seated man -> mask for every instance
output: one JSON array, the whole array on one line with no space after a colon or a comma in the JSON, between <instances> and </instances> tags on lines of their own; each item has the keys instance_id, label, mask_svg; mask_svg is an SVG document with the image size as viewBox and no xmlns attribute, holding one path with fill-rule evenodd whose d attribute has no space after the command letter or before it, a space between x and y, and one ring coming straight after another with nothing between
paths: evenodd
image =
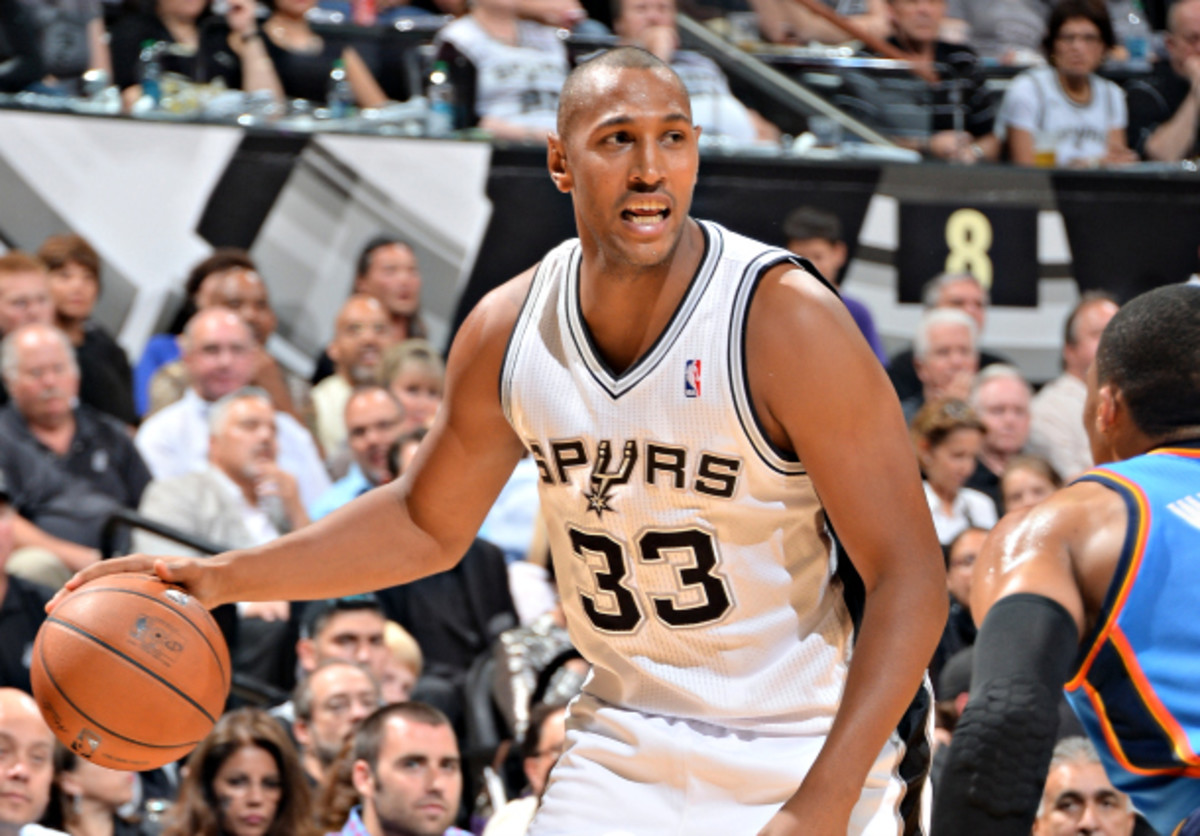
<instances>
[{"instance_id":1,"label":"seated man","mask_svg":"<svg viewBox=\"0 0 1200 836\"><path fill-rule=\"evenodd\" d=\"M339 659L329 659L322 662L297 685L293 697L295 716L293 733L299 746L301 760L306 773L315 787L327 781L329 770L359 723L382 705L380 686L366 669L355 663Z\"/></svg>"},{"instance_id":2,"label":"seated man","mask_svg":"<svg viewBox=\"0 0 1200 836\"><path fill-rule=\"evenodd\" d=\"M712 60L698 53L679 49L679 35L676 26L676 0L617 0L614 30L624 43L643 47L670 65L683 81L691 99L693 119L703 130L702 137L725 137L738 142L778 142L780 135L778 128L740 102L732 93L725 75Z\"/></svg>"},{"instance_id":3,"label":"seated man","mask_svg":"<svg viewBox=\"0 0 1200 836\"><path fill-rule=\"evenodd\" d=\"M183 358L190 380L189 388L181 399L148 418L139 429L135 442L155 479L164 479L203 469L207 457L209 435L207 413L218 399L250 384L253 377L257 347L250 329L238 315L228 309L217 307L200 311L189 321L182 338ZM295 478L304 504L314 502L331 484L311 434L291 416L275 412L279 467Z\"/></svg>"},{"instance_id":4,"label":"seated man","mask_svg":"<svg viewBox=\"0 0 1200 836\"><path fill-rule=\"evenodd\" d=\"M920 387L916 393L900 401L906 422L911 423L924 404L940 398L954 398L965 400L969 393L979 362L974 321L961 311L950 309L938 309L925 312L918 327L912 361Z\"/></svg>"},{"instance_id":5,"label":"seated man","mask_svg":"<svg viewBox=\"0 0 1200 836\"><path fill-rule=\"evenodd\" d=\"M1147 160L1171 161L1200 157L1200 0L1180 0L1169 7L1167 18L1166 48L1170 61L1156 63L1153 75L1148 79L1135 79L1127 86L1127 101L1129 114L1128 131L1128 145Z\"/></svg>"},{"instance_id":6,"label":"seated man","mask_svg":"<svg viewBox=\"0 0 1200 836\"><path fill-rule=\"evenodd\" d=\"M430 836L469 836L467 832L452 826L459 809L462 790L461 760L456 736L446 716L431 706L416 702L407 702L383 707L367 717L354 735L352 781L362 800L361 806L353 809L341 835L346 836L389 836L402 833L423 834Z\"/></svg>"},{"instance_id":7,"label":"seated man","mask_svg":"<svg viewBox=\"0 0 1200 836\"><path fill-rule=\"evenodd\" d=\"M81 375L72 347L65 334L53 326L33 324L24 326L5 337L2 348L4 378L11 397L10 404L0 409L0 431L10 439L40 453L44 459L63 471L88 483L97 491L112 498L125 507L136 508L151 476L124 425L114 418L78 401Z\"/></svg>"},{"instance_id":8,"label":"seated man","mask_svg":"<svg viewBox=\"0 0 1200 836\"><path fill-rule=\"evenodd\" d=\"M37 824L47 807L54 778L54 758L55 738L31 696L14 688L0 687L0 834L7 836L66 836L60 832L41 827Z\"/></svg>"},{"instance_id":9,"label":"seated man","mask_svg":"<svg viewBox=\"0 0 1200 836\"><path fill-rule=\"evenodd\" d=\"M345 423L349 448L354 460L347 475L337 482L310 507L308 516L315 521L370 489L391 480L387 455L392 443L396 441L402 431L404 413L396 397L388 390L378 385L360 387L351 395L345 406Z\"/></svg>"}]
</instances>

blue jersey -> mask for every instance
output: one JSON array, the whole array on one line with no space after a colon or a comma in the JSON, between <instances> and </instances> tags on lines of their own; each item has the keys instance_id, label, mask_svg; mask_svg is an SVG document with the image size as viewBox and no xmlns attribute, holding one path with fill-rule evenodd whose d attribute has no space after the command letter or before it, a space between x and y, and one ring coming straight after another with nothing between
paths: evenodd
<instances>
[{"instance_id":1,"label":"blue jersey","mask_svg":"<svg viewBox=\"0 0 1200 836\"><path fill-rule=\"evenodd\" d=\"M1099 751L1112 783L1131 797L1136 807L1161 834L1174 834L1182 821L1200 805L1200 650L1200 441L1157 449L1145 455L1089 471L1080 480L1099 482L1120 494L1127 505L1129 523L1120 559L1095 626L1081 645L1080 663L1066 687L1067 697Z\"/></svg>"}]
</instances>

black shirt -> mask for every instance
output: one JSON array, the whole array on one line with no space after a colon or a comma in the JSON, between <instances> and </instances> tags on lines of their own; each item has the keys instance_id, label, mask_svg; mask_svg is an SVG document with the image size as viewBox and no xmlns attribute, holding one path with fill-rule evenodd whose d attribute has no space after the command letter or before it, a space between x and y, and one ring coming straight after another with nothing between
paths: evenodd
<instances>
[{"instance_id":1,"label":"black shirt","mask_svg":"<svg viewBox=\"0 0 1200 836\"><path fill-rule=\"evenodd\" d=\"M0 687L14 687L29 693L31 689L29 669L32 653L32 644L37 632L46 617L44 606L53 595L53 590L30 582L15 576L7 576L7 587L0 605L0 662Z\"/></svg>"},{"instance_id":2,"label":"black shirt","mask_svg":"<svg viewBox=\"0 0 1200 836\"><path fill-rule=\"evenodd\" d=\"M210 82L219 77L223 79L228 87L238 89L241 85L240 67L227 43L228 29L221 19L209 16L199 20L199 46L195 53L188 55L165 53L160 57L164 71L176 73L199 82ZM114 82L123 89L140 83L140 56L143 43L149 41L176 44L174 37L155 14L135 13L121 18L113 27L110 36L110 49L113 66Z\"/></svg>"},{"instance_id":3,"label":"black shirt","mask_svg":"<svg viewBox=\"0 0 1200 836\"><path fill-rule=\"evenodd\" d=\"M991 133L994 125L996 101L981 67L978 56L970 46L937 41L934 46L934 69L941 80L931 89L931 132L955 130L955 94L959 95L963 114L962 128L977 138ZM908 48L894 37L889 39L889 43L903 50Z\"/></svg>"},{"instance_id":4,"label":"black shirt","mask_svg":"<svg viewBox=\"0 0 1200 836\"><path fill-rule=\"evenodd\" d=\"M1167 62L1159 62L1150 77L1137 79L1127 84L1127 101L1128 113L1127 144L1145 159L1145 142L1163 123L1170 120L1190 93L1191 86L1187 79L1177 74ZM1197 131L1192 146L1184 157L1200 157L1200 131Z\"/></svg>"},{"instance_id":5,"label":"black shirt","mask_svg":"<svg viewBox=\"0 0 1200 836\"><path fill-rule=\"evenodd\" d=\"M130 425L136 425L138 420L133 399L132 371L125 352L105 330L96 324L89 322L85 326L83 343L76 348L76 357L80 373L79 401Z\"/></svg>"}]
</instances>

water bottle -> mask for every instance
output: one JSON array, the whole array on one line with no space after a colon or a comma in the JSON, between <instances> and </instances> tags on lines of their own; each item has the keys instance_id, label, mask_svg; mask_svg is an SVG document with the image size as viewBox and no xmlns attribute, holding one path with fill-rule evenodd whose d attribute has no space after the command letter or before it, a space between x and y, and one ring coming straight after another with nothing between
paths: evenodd
<instances>
[{"instance_id":1,"label":"water bottle","mask_svg":"<svg viewBox=\"0 0 1200 836\"><path fill-rule=\"evenodd\" d=\"M1141 0L1131 0L1130 7L1127 18L1124 44L1129 54L1129 59L1131 63L1145 64L1148 60L1150 36L1150 29Z\"/></svg>"},{"instance_id":2,"label":"water bottle","mask_svg":"<svg viewBox=\"0 0 1200 836\"><path fill-rule=\"evenodd\" d=\"M447 137L454 133L456 118L456 95L454 85L450 79L446 62L437 60L430 76L428 89L429 111L427 131L431 137Z\"/></svg>"},{"instance_id":3,"label":"water bottle","mask_svg":"<svg viewBox=\"0 0 1200 836\"><path fill-rule=\"evenodd\" d=\"M333 64L330 74L327 93L327 105L330 118L337 119L343 119L352 115L355 101L354 94L347 75L343 59L336 59Z\"/></svg>"},{"instance_id":4,"label":"water bottle","mask_svg":"<svg viewBox=\"0 0 1200 836\"><path fill-rule=\"evenodd\" d=\"M142 43L139 56L140 72L140 82L143 96L152 100L154 108L160 107L162 96L162 67L160 58L163 46L161 41L147 40Z\"/></svg>"}]
</instances>

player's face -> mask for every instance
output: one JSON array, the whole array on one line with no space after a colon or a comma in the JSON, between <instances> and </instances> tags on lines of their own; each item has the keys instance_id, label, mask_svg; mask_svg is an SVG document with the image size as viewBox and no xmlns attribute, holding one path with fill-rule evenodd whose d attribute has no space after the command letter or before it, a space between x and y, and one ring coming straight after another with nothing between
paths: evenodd
<instances>
[{"instance_id":1,"label":"player's face","mask_svg":"<svg viewBox=\"0 0 1200 836\"><path fill-rule=\"evenodd\" d=\"M53 774L52 760L54 737L38 712L32 698L11 688L0 689L0 831L20 830L21 826L38 821L48 803Z\"/></svg>"},{"instance_id":2,"label":"player's face","mask_svg":"<svg viewBox=\"0 0 1200 836\"><path fill-rule=\"evenodd\" d=\"M1055 490L1054 485L1040 473L1028 468L1022 467L1008 472L1002 479L1002 494L1006 513L1010 513L1031 507L1052 494Z\"/></svg>"},{"instance_id":3,"label":"player's face","mask_svg":"<svg viewBox=\"0 0 1200 836\"><path fill-rule=\"evenodd\" d=\"M24 332L18 338L18 352L15 377L9 381L10 393L17 408L29 423L36 425L62 418L70 412L79 388L79 376L66 347L61 341L48 334Z\"/></svg>"},{"instance_id":4,"label":"player's face","mask_svg":"<svg viewBox=\"0 0 1200 836\"><path fill-rule=\"evenodd\" d=\"M393 398L381 390L371 390L363 394L353 397L347 406L345 414L348 443L355 461L373 484L380 484L388 480L387 452L390 446L402 432L403 416L401 409Z\"/></svg>"},{"instance_id":5,"label":"player's face","mask_svg":"<svg viewBox=\"0 0 1200 836\"><path fill-rule=\"evenodd\" d=\"M317 661L334 658L355 662L367 668L377 679L381 678L388 651L384 639L384 619L377 613L366 610L351 610L333 614L316 640Z\"/></svg>"},{"instance_id":6,"label":"player's face","mask_svg":"<svg viewBox=\"0 0 1200 836\"><path fill-rule=\"evenodd\" d=\"M586 252L600 258L602 267L652 267L668 263L684 231L698 169L698 129L692 125L689 97L676 78L665 71L634 69L603 69L590 74L587 103L574 113L563 137L552 137L550 152L551 172L559 189L572 192L578 230Z\"/></svg>"},{"instance_id":7,"label":"player's face","mask_svg":"<svg viewBox=\"0 0 1200 836\"><path fill-rule=\"evenodd\" d=\"M282 777L275 760L268 751L253 745L246 745L237 750L220 765L213 779L213 792L220 808L222 831L233 836L260 836L268 831L274 821L283 793Z\"/></svg>"},{"instance_id":8,"label":"player's face","mask_svg":"<svg viewBox=\"0 0 1200 836\"><path fill-rule=\"evenodd\" d=\"M974 429L963 428L952 432L938 444L925 451L921 457L927 479L939 494L956 495L966 482L976 467L976 459L982 443L982 433Z\"/></svg>"},{"instance_id":9,"label":"player's face","mask_svg":"<svg viewBox=\"0 0 1200 836\"><path fill-rule=\"evenodd\" d=\"M1113 787L1101 766L1096 763L1070 762L1057 765L1047 777L1042 802L1041 814L1034 823L1032 833L1036 836L1075 836L1079 834L1093 834L1097 836L1130 836L1134 826L1134 816L1125 796Z\"/></svg>"},{"instance_id":10,"label":"player's face","mask_svg":"<svg viewBox=\"0 0 1200 836\"><path fill-rule=\"evenodd\" d=\"M36 323L41 324L51 324L53 320L53 307L45 275L39 272L24 272L5 275L0 278L0 334L7 334L23 325Z\"/></svg>"},{"instance_id":11,"label":"player's face","mask_svg":"<svg viewBox=\"0 0 1200 836\"><path fill-rule=\"evenodd\" d=\"M1084 77L1096 70L1102 62L1106 51L1098 25L1089 20L1081 17L1068 19L1061 27L1053 43L1052 56L1052 63L1061 74L1070 77Z\"/></svg>"},{"instance_id":12,"label":"player's face","mask_svg":"<svg viewBox=\"0 0 1200 836\"><path fill-rule=\"evenodd\" d=\"M972 529L962 534L955 542L950 554L947 572L947 586L950 593L962 606L969 607L974 563L986 537L986 532Z\"/></svg>"},{"instance_id":13,"label":"player's face","mask_svg":"<svg viewBox=\"0 0 1200 836\"><path fill-rule=\"evenodd\" d=\"M443 394L443 382L441 376L421 363L413 362L404 367L393 379L389 388L401 403L404 410L403 431L429 426L442 402Z\"/></svg>"},{"instance_id":14,"label":"player's face","mask_svg":"<svg viewBox=\"0 0 1200 836\"><path fill-rule=\"evenodd\" d=\"M394 331L391 320L383 306L377 299L369 296L357 296L347 302L338 318L336 335L328 351L340 371L355 383L369 383L377 381L384 349L392 343Z\"/></svg>"},{"instance_id":15,"label":"player's face","mask_svg":"<svg viewBox=\"0 0 1200 836\"><path fill-rule=\"evenodd\" d=\"M454 733L450 725L432 726L394 716L387 719L373 780L355 782L366 804L372 807L384 833L405 833L414 836L440 836L453 821L458 810L462 785L459 751Z\"/></svg>"},{"instance_id":16,"label":"player's face","mask_svg":"<svg viewBox=\"0 0 1200 836\"><path fill-rule=\"evenodd\" d=\"M981 386L976 395L976 407L980 418L986 428L985 445L990 449L1014 455L1024 447L1030 433L1030 392L1022 382L1009 378L996 378Z\"/></svg>"},{"instance_id":17,"label":"player's face","mask_svg":"<svg viewBox=\"0 0 1200 836\"><path fill-rule=\"evenodd\" d=\"M387 244L372 251L367 272L358 282L358 291L377 297L393 316L413 316L419 309L422 280L416 255L411 248L400 244Z\"/></svg>"},{"instance_id":18,"label":"player's face","mask_svg":"<svg viewBox=\"0 0 1200 836\"><path fill-rule=\"evenodd\" d=\"M256 347L248 327L237 317L225 315L203 319L194 327L184 361L194 386L204 400L213 401L248 384L253 376Z\"/></svg>"},{"instance_id":19,"label":"player's face","mask_svg":"<svg viewBox=\"0 0 1200 836\"><path fill-rule=\"evenodd\" d=\"M361 721L380 705L379 693L367 674L358 668L340 664L326 667L314 673L311 685L313 694L312 715L308 730L309 741L305 744L314 751L325 767L333 762L348 737Z\"/></svg>"},{"instance_id":20,"label":"player's face","mask_svg":"<svg viewBox=\"0 0 1200 836\"><path fill-rule=\"evenodd\" d=\"M62 266L47 273L48 285L54 307L59 316L69 320L82 321L90 317L98 295L99 287L97 277L90 270L75 262L68 262Z\"/></svg>"}]
</instances>

